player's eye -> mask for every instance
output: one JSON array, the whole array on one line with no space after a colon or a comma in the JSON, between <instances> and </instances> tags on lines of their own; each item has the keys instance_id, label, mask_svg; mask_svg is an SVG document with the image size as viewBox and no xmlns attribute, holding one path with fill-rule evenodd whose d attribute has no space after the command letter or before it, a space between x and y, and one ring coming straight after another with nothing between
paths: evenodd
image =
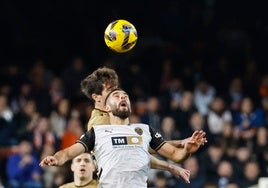
<instances>
[{"instance_id":1,"label":"player's eye","mask_svg":"<svg viewBox=\"0 0 268 188\"><path fill-rule=\"evenodd\" d=\"M119 98L119 94L117 94L113 96L116 98Z\"/></svg>"}]
</instances>

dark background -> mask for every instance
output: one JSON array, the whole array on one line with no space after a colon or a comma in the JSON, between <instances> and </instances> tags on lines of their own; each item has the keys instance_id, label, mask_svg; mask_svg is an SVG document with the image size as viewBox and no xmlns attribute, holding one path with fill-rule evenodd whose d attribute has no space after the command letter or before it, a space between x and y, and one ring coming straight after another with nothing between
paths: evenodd
<instances>
[{"instance_id":1,"label":"dark background","mask_svg":"<svg viewBox=\"0 0 268 188\"><path fill-rule=\"evenodd\" d=\"M31 65L35 60L40 58L44 60L47 66L57 71L63 66L68 65L73 57L80 56L84 58L89 66L97 67L106 57L117 57L124 58L129 57L130 53L124 54L116 54L107 49L103 40L103 33L108 23L118 18L127 19L135 25L138 31L139 39L136 47L131 56L139 61L142 66L149 67L166 56L181 60L177 63L191 63L198 58L204 60L208 63L216 63L217 59L223 55L228 58L239 67L245 65L247 60L254 58L259 66L266 68L267 36L267 12L266 7L262 1L202 0L177 0L155 1L151 0L137 1L90 1L86 0L72 1L32 1L18 1L2 0L0 4L1 38L1 65L10 64ZM237 33L231 34L233 38L220 37L222 32L227 32L233 29L238 29ZM161 58L153 57L161 47L166 49L161 50ZM147 58L152 62L146 63Z\"/></svg>"}]
</instances>

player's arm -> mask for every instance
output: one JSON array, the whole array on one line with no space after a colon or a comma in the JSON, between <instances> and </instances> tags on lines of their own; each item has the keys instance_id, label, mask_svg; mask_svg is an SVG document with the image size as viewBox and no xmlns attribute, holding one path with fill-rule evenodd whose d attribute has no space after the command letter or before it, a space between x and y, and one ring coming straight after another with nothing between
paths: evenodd
<instances>
[{"instance_id":1,"label":"player's arm","mask_svg":"<svg viewBox=\"0 0 268 188\"><path fill-rule=\"evenodd\" d=\"M71 146L62 150L61 150L57 152L52 156L48 156L43 159L40 163L39 165L42 167L45 165L52 166L59 166L63 165L66 161L70 160L86 151L85 150L85 147L80 143L76 143Z\"/></svg>"},{"instance_id":2,"label":"player's arm","mask_svg":"<svg viewBox=\"0 0 268 188\"><path fill-rule=\"evenodd\" d=\"M185 142L188 138L181 140L171 140L165 141L168 143L178 148L183 148L185 144ZM152 154L156 154L157 152L151 148L149 148L149 153Z\"/></svg>"},{"instance_id":3,"label":"player's arm","mask_svg":"<svg viewBox=\"0 0 268 188\"><path fill-rule=\"evenodd\" d=\"M181 140L171 140L165 141L168 143L178 148L183 148L185 144L185 142L186 142L188 138ZM151 148L149 148L149 153L152 154L156 154L157 152Z\"/></svg>"},{"instance_id":4,"label":"player's arm","mask_svg":"<svg viewBox=\"0 0 268 188\"><path fill-rule=\"evenodd\" d=\"M182 140L171 140L166 142L178 148L184 148L187 144L191 143L192 144L190 152L189 150L188 152L192 153L196 152L199 148L199 147L205 145L203 144L207 143L206 134L203 130L196 130L191 136L191 137L186 138Z\"/></svg>"},{"instance_id":5,"label":"player's arm","mask_svg":"<svg viewBox=\"0 0 268 188\"><path fill-rule=\"evenodd\" d=\"M85 152L86 151L90 151L94 148L95 138L95 133L94 128L90 130L92 131L87 132L81 136L79 140L76 141L76 143L67 148L64 149L57 152L52 156L48 156L43 159L40 163L39 165L42 166L46 165L51 166L58 166L62 165L67 161Z\"/></svg>"},{"instance_id":6,"label":"player's arm","mask_svg":"<svg viewBox=\"0 0 268 188\"><path fill-rule=\"evenodd\" d=\"M191 151L188 152L192 153L196 152L199 148L199 147L205 145L203 144L207 143L206 134L203 130L198 130L200 131L194 131L194 132L191 137L186 138L182 140L173 140L165 141L168 143L178 148L184 148L184 146L188 143L192 143ZM152 154L157 153L157 152L150 148L149 152Z\"/></svg>"},{"instance_id":7,"label":"player's arm","mask_svg":"<svg viewBox=\"0 0 268 188\"><path fill-rule=\"evenodd\" d=\"M149 127L149 129L151 136L150 147L162 156L171 160L174 162L181 162L191 155L187 152L186 148L177 148L174 146L173 146L165 141L159 132L155 131L153 128Z\"/></svg>"},{"instance_id":8,"label":"player's arm","mask_svg":"<svg viewBox=\"0 0 268 188\"><path fill-rule=\"evenodd\" d=\"M186 139L182 139L184 140L169 140L166 142L178 148L183 148L185 143Z\"/></svg>"},{"instance_id":9,"label":"player's arm","mask_svg":"<svg viewBox=\"0 0 268 188\"><path fill-rule=\"evenodd\" d=\"M168 171L174 175L182 179L188 184L191 182L189 181L190 175L190 171L180 167L173 164L168 163L167 161L161 160L151 155L150 164L151 162L151 168L153 169L164 170Z\"/></svg>"},{"instance_id":10,"label":"player's arm","mask_svg":"<svg viewBox=\"0 0 268 188\"><path fill-rule=\"evenodd\" d=\"M191 153L186 150L188 149L184 148L177 148L174 146L166 142L157 150L157 153L164 157L165 157L173 161L174 162L178 163L182 162L186 159L191 156Z\"/></svg>"},{"instance_id":11,"label":"player's arm","mask_svg":"<svg viewBox=\"0 0 268 188\"><path fill-rule=\"evenodd\" d=\"M183 148L177 148L174 146L170 144L165 141L164 140L160 133L149 127L150 132L151 136L150 147L156 151L161 155L175 162L181 162L183 161L191 155L196 149L200 147L194 140L200 136L198 135L203 133L198 131L196 133L195 131L193 135L191 138L185 145Z\"/></svg>"}]
</instances>

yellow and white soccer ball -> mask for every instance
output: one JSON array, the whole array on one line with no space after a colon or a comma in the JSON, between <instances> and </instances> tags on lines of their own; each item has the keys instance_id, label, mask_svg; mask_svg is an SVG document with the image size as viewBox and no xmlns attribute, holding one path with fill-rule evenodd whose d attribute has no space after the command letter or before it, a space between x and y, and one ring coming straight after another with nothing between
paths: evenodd
<instances>
[{"instance_id":1,"label":"yellow and white soccer ball","mask_svg":"<svg viewBox=\"0 0 268 188\"><path fill-rule=\"evenodd\" d=\"M104 35L104 39L107 46L114 51L120 53L124 53L130 51L136 44L138 38L137 31L133 24L132 24L128 21L121 19L117 20L116 20L110 23L105 30Z\"/></svg>"}]
</instances>

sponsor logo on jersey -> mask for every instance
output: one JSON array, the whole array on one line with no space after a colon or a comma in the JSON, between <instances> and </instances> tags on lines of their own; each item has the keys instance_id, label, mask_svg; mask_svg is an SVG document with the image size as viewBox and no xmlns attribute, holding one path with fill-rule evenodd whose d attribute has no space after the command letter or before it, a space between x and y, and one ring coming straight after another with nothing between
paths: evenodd
<instances>
[{"instance_id":1,"label":"sponsor logo on jersey","mask_svg":"<svg viewBox=\"0 0 268 188\"><path fill-rule=\"evenodd\" d=\"M111 137L112 141L112 145L114 146L127 145L142 145L142 137L138 136L124 136L122 137Z\"/></svg>"},{"instance_id":2,"label":"sponsor logo on jersey","mask_svg":"<svg viewBox=\"0 0 268 188\"><path fill-rule=\"evenodd\" d=\"M143 131L140 127L136 127L135 130L136 133L140 135L144 134L143 133Z\"/></svg>"}]
</instances>

